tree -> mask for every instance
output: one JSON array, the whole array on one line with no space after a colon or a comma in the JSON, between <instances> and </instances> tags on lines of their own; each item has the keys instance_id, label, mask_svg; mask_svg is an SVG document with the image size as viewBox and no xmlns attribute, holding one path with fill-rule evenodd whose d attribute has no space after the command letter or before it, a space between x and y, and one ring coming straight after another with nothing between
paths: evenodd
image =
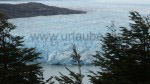
<instances>
[{"instance_id":1,"label":"tree","mask_svg":"<svg viewBox=\"0 0 150 84\"><path fill-rule=\"evenodd\" d=\"M69 72L70 73L69 76L63 75L61 72L60 75L62 76L58 77L55 77L55 78L59 83L60 84L84 84L82 83L83 77L81 69L81 58L80 60L81 57L79 53L77 51L75 45L73 47L73 54L71 56L73 60L74 61L76 66L78 67L79 73L76 73L72 71L68 68L66 66L66 68Z\"/></svg>"},{"instance_id":2,"label":"tree","mask_svg":"<svg viewBox=\"0 0 150 84\"><path fill-rule=\"evenodd\" d=\"M100 66L101 70L102 71L92 72L95 75L91 75L89 76L92 83L97 84L150 84L150 40L150 18L147 16L142 16L137 12L130 12L131 15L130 18L132 21L130 24L130 28L122 27L119 28L121 29L120 33L116 33L115 31L117 31L114 29L109 33L102 37L102 51L97 52L97 54L93 56L97 59L93 61L96 66Z\"/></svg>"},{"instance_id":3,"label":"tree","mask_svg":"<svg viewBox=\"0 0 150 84\"><path fill-rule=\"evenodd\" d=\"M23 37L18 36L14 36L9 33L14 29L15 29L15 26L8 22L4 15L2 14L0 14L0 83L3 84L43 84L42 68L39 63L36 63L36 61L39 57L39 53L36 52L35 48L25 48L23 42Z\"/></svg>"}]
</instances>

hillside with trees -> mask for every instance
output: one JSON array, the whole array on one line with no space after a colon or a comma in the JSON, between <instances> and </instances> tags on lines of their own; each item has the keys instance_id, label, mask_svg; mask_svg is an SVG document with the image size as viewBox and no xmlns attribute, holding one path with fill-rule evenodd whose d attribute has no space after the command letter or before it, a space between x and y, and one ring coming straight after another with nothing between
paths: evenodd
<instances>
[{"instance_id":1,"label":"hillside with trees","mask_svg":"<svg viewBox=\"0 0 150 84\"><path fill-rule=\"evenodd\" d=\"M1 2L0 7L0 12L4 13L7 17L8 19L17 18L32 17L37 16L41 16L56 15L61 15L76 14L81 14L86 13L85 11L75 10L64 8L57 7L53 6L48 6L41 3L31 2L27 3L17 4L2 4Z\"/></svg>"}]
</instances>

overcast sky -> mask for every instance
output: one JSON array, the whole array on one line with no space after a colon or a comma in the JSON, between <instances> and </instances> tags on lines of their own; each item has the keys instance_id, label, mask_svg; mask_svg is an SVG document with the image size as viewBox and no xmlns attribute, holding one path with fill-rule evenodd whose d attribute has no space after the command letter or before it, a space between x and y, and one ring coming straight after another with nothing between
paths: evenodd
<instances>
[{"instance_id":1,"label":"overcast sky","mask_svg":"<svg viewBox=\"0 0 150 84\"><path fill-rule=\"evenodd\" d=\"M136 3L141 4L139 3L146 4L150 4L150 0L91 0L93 1L105 3L134 3L132 4ZM68 1L66 0L0 0L1 1ZM82 1L90 1L88 0L81 0ZM76 0L76 1L80 1L80 0ZM70 1L72 0L67 0Z\"/></svg>"}]
</instances>

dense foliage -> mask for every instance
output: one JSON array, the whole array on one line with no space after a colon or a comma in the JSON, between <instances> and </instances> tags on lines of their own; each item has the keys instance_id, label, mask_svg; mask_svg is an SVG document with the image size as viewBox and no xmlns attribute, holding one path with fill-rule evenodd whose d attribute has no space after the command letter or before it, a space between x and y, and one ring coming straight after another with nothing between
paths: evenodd
<instances>
[{"instance_id":1,"label":"dense foliage","mask_svg":"<svg viewBox=\"0 0 150 84\"><path fill-rule=\"evenodd\" d=\"M132 21L130 24L130 28L123 27L119 28L121 29L120 33L117 33L115 29L112 28L110 33L107 33L102 39L102 52L96 52L98 53L94 56L96 59L94 62L95 65L100 66L101 70L96 73L92 72L92 73L96 74L94 76L90 76L91 80L92 83L95 84L150 84L150 40L150 18L147 16L142 16L137 12L130 12L131 15L130 18Z\"/></svg>"},{"instance_id":2,"label":"dense foliage","mask_svg":"<svg viewBox=\"0 0 150 84\"><path fill-rule=\"evenodd\" d=\"M0 84L41 84L43 83L42 68L38 63L35 63L36 61L39 57L39 53L36 53L36 50L33 48L24 48L23 41L23 37L18 36L14 36L10 33L14 28L15 30L15 26L8 22L4 15L2 14L0 14Z\"/></svg>"}]
</instances>

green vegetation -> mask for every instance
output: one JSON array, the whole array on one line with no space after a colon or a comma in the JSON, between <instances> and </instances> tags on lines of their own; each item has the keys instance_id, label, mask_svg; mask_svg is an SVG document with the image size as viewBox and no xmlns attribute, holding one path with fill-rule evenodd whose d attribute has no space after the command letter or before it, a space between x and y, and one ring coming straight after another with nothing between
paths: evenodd
<instances>
[{"instance_id":1,"label":"green vegetation","mask_svg":"<svg viewBox=\"0 0 150 84\"><path fill-rule=\"evenodd\" d=\"M37 63L33 63L39 58L39 54L41 53L36 53L36 52L35 48L24 48L23 41L23 37L18 36L14 36L9 33L14 29L15 29L15 26L8 22L6 18L5 18L3 14L0 14L0 83L3 84L43 84L42 67Z\"/></svg>"},{"instance_id":2,"label":"green vegetation","mask_svg":"<svg viewBox=\"0 0 150 84\"><path fill-rule=\"evenodd\" d=\"M120 33L116 33L116 30L112 28L111 27L111 32L106 34L106 36L102 37L102 47L103 51L101 52L97 52L97 53L94 57L98 59L94 61L95 66L100 66L100 67L102 71L98 71L97 73L91 72L95 74L95 76L90 76L90 79L93 84L150 84L150 79L149 81L150 75L150 18L148 17L141 16L138 12L130 12L131 15L130 18L133 22L130 23L130 28L122 27L119 28L121 29Z\"/></svg>"},{"instance_id":3,"label":"green vegetation","mask_svg":"<svg viewBox=\"0 0 150 84\"><path fill-rule=\"evenodd\" d=\"M59 83L60 84L83 84L82 79L83 81L83 76L81 70L81 58L80 60L81 57L79 53L77 51L75 45L73 47L73 54L70 56L74 59L72 60L75 61L75 64L78 68L79 72L77 73L76 73L72 71L68 68L66 66L66 69L70 72L69 76L64 75L61 73L60 72L61 76L59 77L55 77L55 78Z\"/></svg>"}]
</instances>

